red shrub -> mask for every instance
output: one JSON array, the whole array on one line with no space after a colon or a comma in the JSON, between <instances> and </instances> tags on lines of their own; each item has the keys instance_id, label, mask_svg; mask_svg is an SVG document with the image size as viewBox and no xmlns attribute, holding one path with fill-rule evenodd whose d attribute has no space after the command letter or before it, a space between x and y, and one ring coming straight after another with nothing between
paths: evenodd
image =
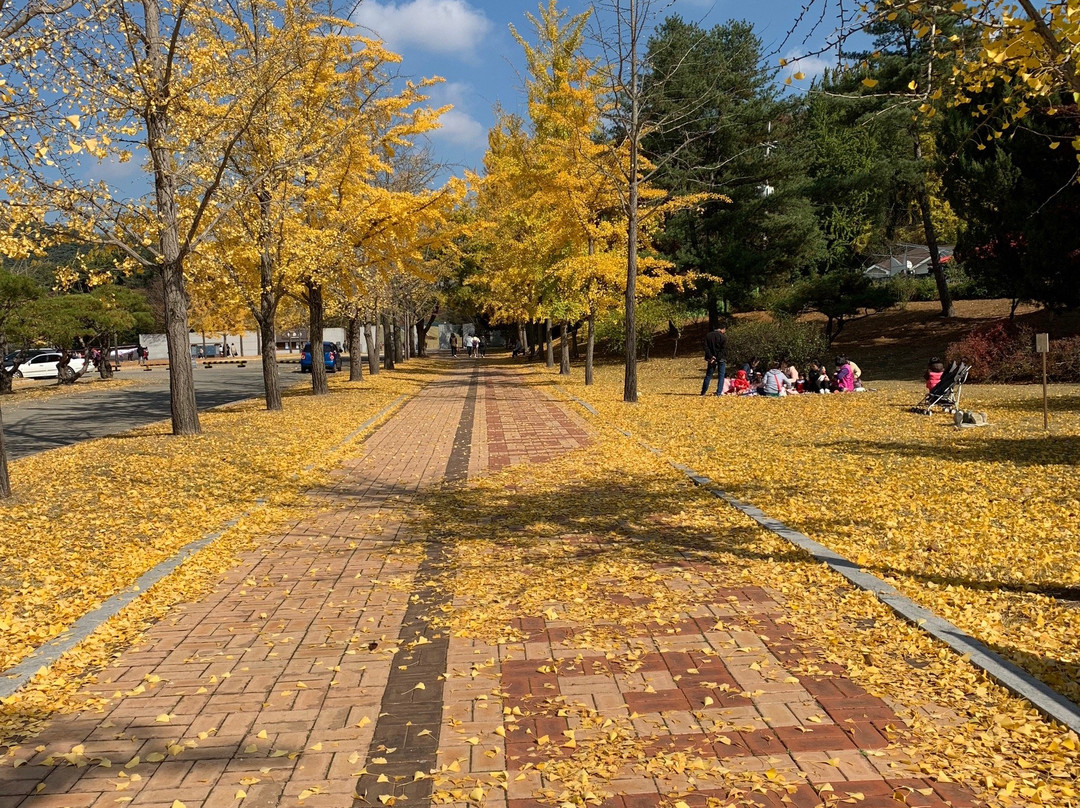
<instances>
[{"instance_id":1,"label":"red shrub","mask_svg":"<svg viewBox=\"0 0 1080 808\"><path fill-rule=\"evenodd\" d=\"M946 356L948 361L959 360L971 365L969 380L973 382L988 382L1009 383L1042 381L1042 359L1034 350L1034 332L1030 327L1014 325L1008 321L1000 321L970 333L963 339L949 346ZM1051 341L1048 359L1048 377L1057 382L1080 382L1080 336Z\"/></svg>"}]
</instances>

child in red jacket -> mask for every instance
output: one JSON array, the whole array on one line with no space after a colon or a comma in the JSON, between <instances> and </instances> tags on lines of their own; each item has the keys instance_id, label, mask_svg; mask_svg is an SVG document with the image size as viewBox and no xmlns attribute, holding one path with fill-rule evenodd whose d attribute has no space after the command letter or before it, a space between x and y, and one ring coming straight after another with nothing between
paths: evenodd
<instances>
[{"instance_id":1,"label":"child in red jacket","mask_svg":"<svg viewBox=\"0 0 1080 808\"><path fill-rule=\"evenodd\" d=\"M739 370L734 378L730 383L730 392L737 395L745 395L750 391L750 386L745 370Z\"/></svg>"}]
</instances>

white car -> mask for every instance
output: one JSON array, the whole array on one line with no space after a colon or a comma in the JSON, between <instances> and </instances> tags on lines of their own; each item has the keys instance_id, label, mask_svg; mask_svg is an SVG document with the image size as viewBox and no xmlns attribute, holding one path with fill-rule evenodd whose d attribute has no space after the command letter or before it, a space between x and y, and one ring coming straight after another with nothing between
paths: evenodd
<instances>
[{"instance_id":1,"label":"white car","mask_svg":"<svg viewBox=\"0 0 1080 808\"><path fill-rule=\"evenodd\" d=\"M58 352L45 352L33 356L22 363L14 373L15 378L40 379L58 379L58 371L57 366L61 359L62 354ZM71 357L68 366L74 374L82 369L85 360L81 357ZM6 369L10 371L11 364Z\"/></svg>"}]
</instances>

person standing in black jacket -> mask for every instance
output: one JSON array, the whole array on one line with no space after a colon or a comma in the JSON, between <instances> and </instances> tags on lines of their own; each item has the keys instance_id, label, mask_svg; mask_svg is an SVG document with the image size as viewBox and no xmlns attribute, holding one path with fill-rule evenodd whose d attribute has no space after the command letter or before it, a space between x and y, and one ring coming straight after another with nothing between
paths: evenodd
<instances>
[{"instance_id":1,"label":"person standing in black jacket","mask_svg":"<svg viewBox=\"0 0 1080 808\"><path fill-rule=\"evenodd\" d=\"M704 343L705 358L707 363L706 371L701 390L701 396L706 395L714 373L718 373L717 389L715 395L722 395L726 373L726 326L721 323L718 327L707 334Z\"/></svg>"}]
</instances>

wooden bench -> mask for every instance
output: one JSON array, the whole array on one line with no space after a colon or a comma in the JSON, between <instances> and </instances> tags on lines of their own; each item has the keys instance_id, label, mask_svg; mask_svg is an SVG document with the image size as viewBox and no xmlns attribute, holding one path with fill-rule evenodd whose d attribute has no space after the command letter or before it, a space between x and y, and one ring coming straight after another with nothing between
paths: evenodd
<instances>
[{"instance_id":1,"label":"wooden bench","mask_svg":"<svg viewBox=\"0 0 1080 808\"><path fill-rule=\"evenodd\" d=\"M227 364L233 364L239 367L246 367L247 361L246 359L225 359L221 360L204 361L204 367L208 369L213 367L214 365Z\"/></svg>"}]
</instances>

